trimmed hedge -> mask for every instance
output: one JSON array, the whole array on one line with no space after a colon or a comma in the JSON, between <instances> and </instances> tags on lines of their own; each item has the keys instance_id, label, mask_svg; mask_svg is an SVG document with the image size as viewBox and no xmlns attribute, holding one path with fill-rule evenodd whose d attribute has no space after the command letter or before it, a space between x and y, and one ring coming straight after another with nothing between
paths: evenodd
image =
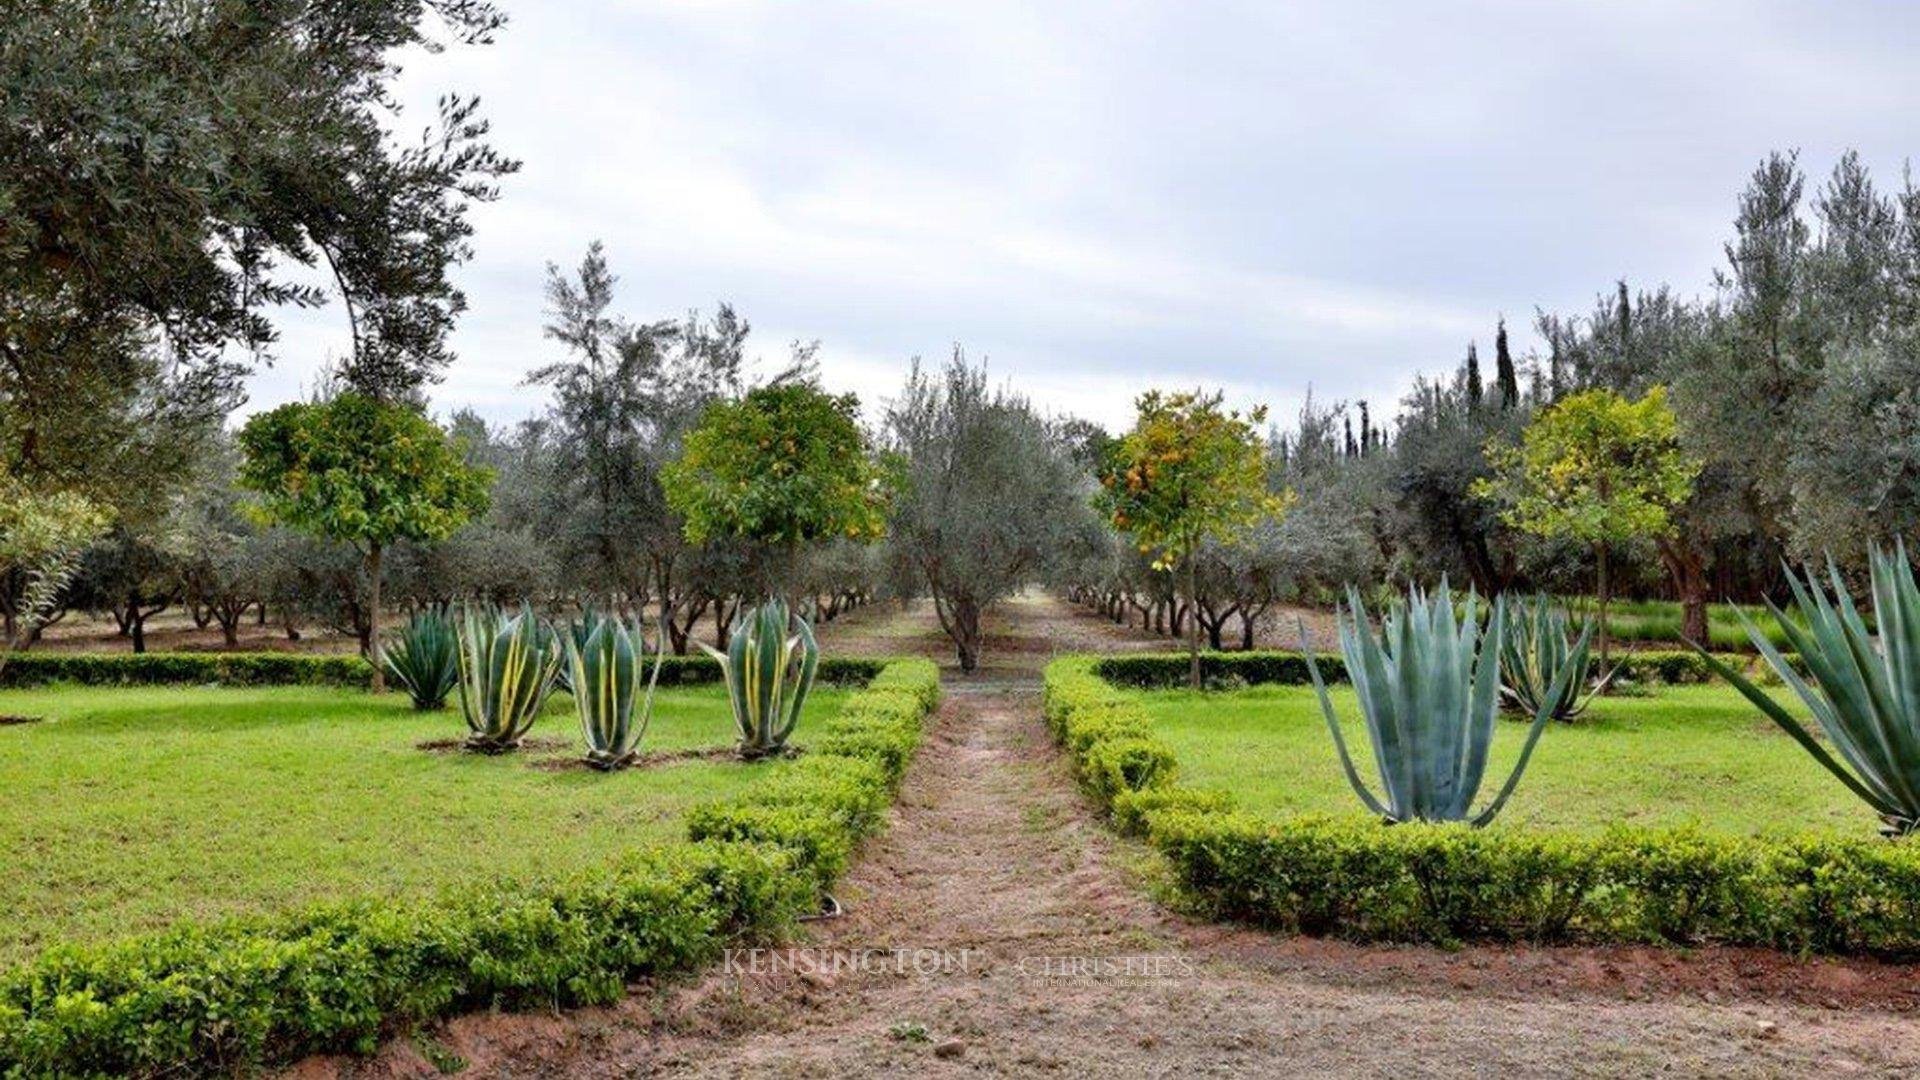
<instances>
[{"instance_id":1,"label":"trimmed hedge","mask_svg":"<svg viewBox=\"0 0 1920 1080\"><path fill-rule=\"evenodd\" d=\"M1410 823L1393 827L1369 818L1296 817L1272 822L1245 813L1175 810L1148 816L1150 843L1167 857L1185 891L1215 916L1301 932L1370 940L1452 943L1464 940L1551 942L1590 940L1693 944L1707 941L1800 951L1909 957L1920 954L1920 848L1910 844L1811 837L1764 839L1683 829L1616 828L1600 835Z\"/></svg>"},{"instance_id":2,"label":"trimmed hedge","mask_svg":"<svg viewBox=\"0 0 1920 1080\"><path fill-rule=\"evenodd\" d=\"M1249 651L1241 652L1203 652L1200 657L1203 683L1210 686L1273 684L1304 685L1311 681L1304 654L1294 651ZM1696 652L1675 650L1638 650L1615 653L1613 660L1618 670L1616 678L1633 682L1676 685L1712 682L1713 672ZM1187 654L1115 654L1097 659L1094 669L1100 678L1116 685L1142 689L1184 688L1188 680L1189 660ZM1315 654L1322 677L1329 682L1346 681L1345 663L1340 655ZM1741 654L1723 654L1719 657L1741 671L1752 668L1757 657Z\"/></svg>"},{"instance_id":3,"label":"trimmed hedge","mask_svg":"<svg viewBox=\"0 0 1920 1080\"><path fill-rule=\"evenodd\" d=\"M711 959L735 940L775 938L812 910L860 840L877 830L939 692L937 668L926 660L888 663L826 728L806 757L735 799L704 805L689 815L689 842L629 854L602 868L546 883L477 885L411 899L384 898L320 904L289 914L230 919L106 945L57 947L0 978L0 1076L230 1074L323 1052L371 1051L383 1036L430 1019L483 1008L541 1008L616 1001L632 978L685 969Z\"/></svg>"},{"instance_id":4,"label":"trimmed hedge","mask_svg":"<svg viewBox=\"0 0 1920 1080\"><path fill-rule=\"evenodd\" d=\"M1366 816L1265 818L1235 810L1230 793L1175 787L1173 754L1154 754L1155 768L1135 774L1114 771L1109 763L1157 740L1145 710L1098 674L1117 658L1071 657L1048 667L1044 701L1048 725L1081 774L1082 783L1124 832L1143 836L1166 859L1183 894L1210 916L1305 933L1375 941L1459 942L1466 940L1557 942L1572 940L1761 945L1797 951L1920 957L1920 844L1824 837L1758 838L1683 829L1616 828L1600 834L1429 824L1388 825Z\"/></svg>"},{"instance_id":5,"label":"trimmed hedge","mask_svg":"<svg viewBox=\"0 0 1920 1080\"><path fill-rule=\"evenodd\" d=\"M372 667L358 655L255 652L209 653L168 652L107 654L31 652L15 655L0 674L0 685L12 687L60 683L91 685L218 684L238 686L281 685L367 686L371 680ZM697 685L719 681L721 668L712 657L703 656L667 656L660 674L661 685ZM831 658L821 661L818 678L830 684L860 686L879 676L884 661L853 658Z\"/></svg>"}]
</instances>

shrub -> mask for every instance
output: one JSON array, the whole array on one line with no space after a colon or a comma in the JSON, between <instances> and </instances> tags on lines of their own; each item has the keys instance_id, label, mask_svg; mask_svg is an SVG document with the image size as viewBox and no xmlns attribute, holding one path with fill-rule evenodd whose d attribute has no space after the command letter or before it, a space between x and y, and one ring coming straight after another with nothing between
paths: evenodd
<instances>
[{"instance_id":1,"label":"shrub","mask_svg":"<svg viewBox=\"0 0 1920 1080\"><path fill-rule=\"evenodd\" d=\"M1210 686L1270 685L1308 685L1311 679L1303 653L1288 651L1203 652L1201 659L1203 681ZM1650 650L1615 653L1612 659L1618 679L1671 685L1708 683L1715 678L1714 672L1700 656L1690 651ZM1186 686L1188 658L1177 654L1124 654L1101 657L1092 662L1099 677L1117 686L1140 689L1168 689ZM1330 683L1348 681L1344 660L1338 655L1314 654L1323 678ZM1721 655L1721 659L1736 667L1746 666L1752 658L1742 655Z\"/></svg>"},{"instance_id":2,"label":"shrub","mask_svg":"<svg viewBox=\"0 0 1920 1080\"><path fill-rule=\"evenodd\" d=\"M1148 816L1150 841L1170 862L1183 890L1211 915L1287 930L1357 939L1451 943L1463 940L1554 942L1572 939L1692 944L1706 941L1810 951L1912 957L1920 952L1920 851L1883 842L1818 838L1774 840L1679 829L1618 829L1599 834L1466 829L1456 824L1385 825L1373 819L1302 817L1271 821L1239 813L1173 810Z\"/></svg>"},{"instance_id":3,"label":"shrub","mask_svg":"<svg viewBox=\"0 0 1920 1080\"><path fill-rule=\"evenodd\" d=\"M367 686L373 668L359 655L246 652L53 653L32 652L15 654L0 675L0 687L20 687L58 683L82 685L166 685L170 684L248 686L285 685ZM661 662L661 686L709 685L721 679L720 665L707 656L666 656ZM843 687L865 687L885 669L887 661L859 658L823 658L816 681Z\"/></svg>"},{"instance_id":4,"label":"shrub","mask_svg":"<svg viewBox=\"0 0 1920 1080\"><path fill-rule=\"evenodd\" d=\"M515 749L539 716L561 664L560 647L555 636L539 623L530 608L524 605L518 614L509 616L497 611L481 614L469 609L465 614L460 633L460 695L463 714L470 732L466 744L469 749L490 754Z\"/></svg>"},{"instance_id":5,"label":"shrub","mask_svg":"<svg viewBox=\"0 0 1920 1080\"><path fill-rule=\"evenodd\" d=\"M720 666L729 690L729 699L738 732L741 757L752 760L783 753L819 669L819 651L810 625L805 619L791 614L786 602L775 600L744 612L725 652L700 645Z\"/></svg>"},{"instance_id":6,"label":"shrub","mask_svg":"<svg viewBox=\"0 0 1920 1080\"><path fill-rule=\"evenodd\" d=\"M277 653L185 653L103 654L32 652L14 655L5 669L4 685L14 687L61 683L102 686L120 685L217 684L236 686L291 685L366 686L371 682L372 666L358 655L320 655Z\"/></svg>"},{"instance_id":7,"label":"shrub","mask_svg":"<svg viewBox=\"0 0 1920 1080\"><path fill-rule=\"evenodd\" d=\"M412 617L400 633L397 641L382 651L389 676L407 690L415 709L425 711L444 708L448 697L459 683L459 659L458 636L451 622L445 615L435 612L422 612Z\"/></svg>"}]
</instances>

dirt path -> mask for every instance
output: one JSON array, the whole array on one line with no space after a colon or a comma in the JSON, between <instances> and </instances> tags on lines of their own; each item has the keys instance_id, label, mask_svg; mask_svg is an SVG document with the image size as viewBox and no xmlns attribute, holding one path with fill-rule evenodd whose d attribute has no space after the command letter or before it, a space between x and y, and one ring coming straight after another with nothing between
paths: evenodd
<instances>
[{"instance_id":1,"label":"dirt path","mask_svg":"<svg viewBox=\"0 0 1920 1080\"><path fill-rule=\"evenodd\" d=\"M891 830L869 846L841 889L849 914L818 927L799 951L741 957L689 984L635 996L621 1007L546 1017L475 1017L448 1026L433 1044L466 1058L469 1075L582 1077L1050 1074L1065 1076L1306 1075L1713 1075L1904 1074L1920 1070L1919 976L1895 966L1794 961L1763 952L1575 949L1368 949L1187 923L1150 901L1138 878L1148 859L1093 820L1048 742L1038 711L1038 670L1053 651L1140 646L1127 632L1043 598L1027 598L1002 616L991 669L969 679L947 678L948 699L905 785ZM830 631L842 649L867 640L945 657L920 612L868 611ZM418 1048L401 1044L352 1073L430 1075ZM793 970L836 960L849 966L835 973Z\"/></svg>"}]
</instances>

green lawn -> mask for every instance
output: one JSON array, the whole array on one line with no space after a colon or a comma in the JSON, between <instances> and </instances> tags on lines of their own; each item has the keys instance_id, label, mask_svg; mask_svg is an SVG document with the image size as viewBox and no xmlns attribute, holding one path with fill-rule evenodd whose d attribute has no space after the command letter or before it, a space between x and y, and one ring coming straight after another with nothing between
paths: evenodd
<instances>
[{"instance_id":1,"label":"green lawn","mask_svg":"<svg viewBox=\"0 0 1920 1080\"><path fill-rule=\"evenodd\" d=\"M1539 826L1597 830L1615 822L1664 826L1692 822L1711 828L1746 833L1812 830L1864 837L1876 835L1878 819L1734 690L1719 685L1665 688L1653 697L1604 699L1573 725L1553 725L1543 734L1532 763L1494 827ZM1347 783L1310 687L1262 686L1232 693L1140 692L1159 734L1177 751L1182 784L1231 790L1244 808L1262 813L1361 812L1361 805ZM1331 691L1358 768L1378 793L1371 752L1351 689L1335 686ZM1518 753L1526 724L1502 721L1481 799L1491 798Z\"/></svg>"},{"instance_id":2,"label":"green lawn","mask_svg":"<svg viewBox=\"0 0 1920 1080\"><path fill-rule=\"evenodd\" d=\"M0 728L0 912L0 962L19 960L55 940L99 939L152 930L184 917L267 910L316 898L416 890L486 876L533 876L590 865L631 847L679 838L678 817L694 802L734 794L780 765L688 760L609 774L532 766L577 757L582 749L571 701L557 695L531 737L566 740L566 746L497 757L419 750L420 742L465 735L459 711L415 714L402 696L318 688L53 688L0 691L0 713L47 717L43 722ZM729 745L734 738L722 688L662 689L645 749L672 750ZM839 708L847 692L821 687L812 696L797 739Z\"/></svg>"}]
</instances>

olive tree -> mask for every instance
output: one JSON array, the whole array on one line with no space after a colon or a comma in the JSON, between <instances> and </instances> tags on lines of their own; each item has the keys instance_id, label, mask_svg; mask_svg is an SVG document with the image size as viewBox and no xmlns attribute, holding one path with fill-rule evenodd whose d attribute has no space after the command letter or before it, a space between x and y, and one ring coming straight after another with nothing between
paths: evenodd
<instances>
[{"instance_id":1,"label":"olive tree","mask_svg":"<svg viewBox=\"0 0 1920 1080\"><path fill-rule=\"evenodd\" d=\"M1090 485L1068 449L1024 398L989 385L985 367L972 367L958 348L940 373L929 373L915 360L902 393L886 414L890 447L903 461L903 481L890 523L893 542L932 599L941 626L955 646L962 672L974 672L980 658L982 614L1046 570L1076 535L1077 520L1085 515Z\"/></svg>"}]
</instances>

